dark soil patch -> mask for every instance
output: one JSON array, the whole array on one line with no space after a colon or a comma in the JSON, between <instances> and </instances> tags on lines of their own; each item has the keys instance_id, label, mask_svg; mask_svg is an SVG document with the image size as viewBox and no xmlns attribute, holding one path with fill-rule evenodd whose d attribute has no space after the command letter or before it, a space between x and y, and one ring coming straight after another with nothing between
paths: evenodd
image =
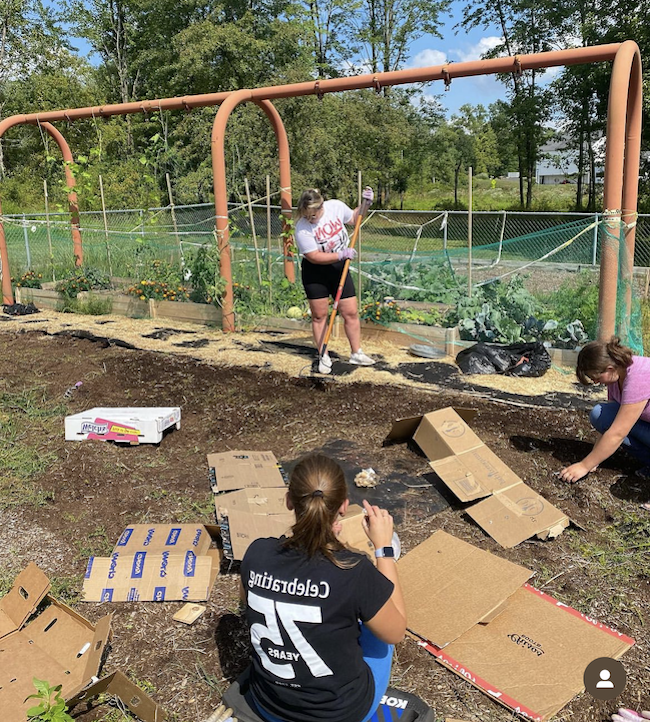
<instances>
[{"instance_id":1,"label":"dark soil patch","mask_svg":"<svg viewBox=\"0 0 650 722\"><path fill-rule=\"evenodd\" d=\"M480 397L444 368L443 389L433 394L409 388L363 384L345 385L251 369L210 366L185 357L134 350L93 334L46 335L36 332L1 335L0 376L5 390L42 389L45 399L64 402L64 392L80 379L84 383L66 403L70 414L96 406L182 406L182 428L167 434L159 445L127 447L98 442L64 442L62 420L38 444L58 459L35 484L50 492L46 506L0 509L0 527L3 531L0 574L6 578L34 558L54 580L68 580L68 592L78 592L89 553L107 553L127 523L191 521L215 523L205 454L232 449L272 450L288 467L304 453L320 448L344 464L353 502L366 498L388 506L394 513L405 553L440 528L482 548L537 571L533 583L564 602L635 637L638 643L624 658L628 674L626 697L616 702L647 708L648 643L645 622L650 604L649 581L632 570L614 583L583 550L585 545L597 546L611 520L633 513L639 500L650 492L633 474L636 464L619 453L582 484L566 485L555 476L563 464L579 459L595 438L584 411L558 407L557 398L536 409L493 401L498 392L482 387ZM227 685L246 663L248 648L247 631L237 611L238 581L234 567L218 579L204 614L191 628L171 621L181 603L84 604L73 601L73 606L93 621L109 611L114 612L114 641L104 670L121 669L135 679L152 684L156 700L183 721L207 719ZM461 504L440 489L425 458L407 445L381 445L394 419L421 414L449 405L472 406L479 412L471 427L525 481L585 528L546 542L532 540L506 551L466 518ZM438 715L487 722L504 722L513 716L463 680L451 674L412 641L398 644L393 684L424 698ZM579 695L558 719L600 722L616 708ZM351 482L359 469L373 467L381 482L375 489L357 489ZM101 718L102 710L82 713L80 722Z\"/></svg>"}]
</instances>

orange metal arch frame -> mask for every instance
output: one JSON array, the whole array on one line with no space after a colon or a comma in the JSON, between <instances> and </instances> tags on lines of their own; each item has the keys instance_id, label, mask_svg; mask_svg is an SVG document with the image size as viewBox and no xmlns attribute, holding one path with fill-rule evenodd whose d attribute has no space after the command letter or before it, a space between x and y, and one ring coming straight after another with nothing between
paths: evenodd
<instances>
[{"instance_id":1,"label":"orange metal arch frame","mask_svg":"<svg viewBox=\"0 0 650 722\"><path fill-rule=\"evenodd\" d=\"M618 267L618 237L623 226L628 261L622 271L632 278L640 155L642 104L641 52L634 41L621 43L413 69L218 93L12 116L0 122L0 139L10 127L21 124L39 125L55 139L66 162L67 185L72 188L75 184L69 165L73 157L63 135L52 126L52 122L181 109L219 105L213 125L211 143L217 236L220 253L220 272L226 283L223 305L223 331L235 330L229 243L226 173L224 148L226 127L229 116L240 103L253 102L260 106L273 126L278 144L282 212L286 219L292 215L289 143L281 118L271 101L275 99L367 88L379 89L386 86L441 80L449 84L454 78L503 73L520 73L526 70L607 61L613 61L608 110L604 195L606 227L610 230L608 243L603 245L601 256L601 278L599 304L599 338L607 338L615 332ZM0 203L0 252L3 304L13 303L7 248ZM71 192L69 198L71 214L75 262L81 266L83 259L76 194ZM285 242L285 273L290 280L295 280L288 238Z\"/></svg>"}]
</instances>

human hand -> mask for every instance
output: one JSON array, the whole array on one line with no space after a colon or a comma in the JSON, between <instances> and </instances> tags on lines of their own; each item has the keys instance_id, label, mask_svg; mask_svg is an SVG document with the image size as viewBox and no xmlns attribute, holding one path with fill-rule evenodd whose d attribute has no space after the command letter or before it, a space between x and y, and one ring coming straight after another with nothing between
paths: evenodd
<instances>
[{"instance_id":1,"label":"human hand","mask_svg":"<svg viewBox=\"0 0 650 722\"><path fill-rule=\"evenodd\" d=\"M345 248L338 251L338 261L345 260L352 260L356 258L357 254L356 250L353 248Z\"/></svg>"},{"instance_id":2,"label":"human hand","mask_svg":"<svg viewBox=\"0 0 650 722\"><path fill-rule=\"evenodd\" d=\"M613 722L641 722L650 719L650 711L637 712L633 710L625 708L619 708L618 712L613 714L611 718Z\"/></svg>"},{"instance_id":3,"label":"human hand","mask_svg":"<svg viewBox=\"0 0 650 722\"><path fill-rule=\"evenodd\" d=\"M373 190L370 186L366 186L362 193L363 204L364 202L367 206L371 205L374 199L374 194Z\"/></svg>"},{"instance_id":4,"label":"human hand","mask_svg":"<svg viewBox=\"0 0 650 722\"><path fill-rule=\"evenodd\" d=\"M375 548L387 547L392 545L393 529L393 519L387 510L372 505L364 498L363 503L365 514L362 523L365 532Z\"/></svg>"},{"instance_id":5,"label":"human hand","mask_svg":"<svg viewBox=\"0 0 650 722\"><path fill-rule=\"evenodd\" d=\"M592 471L597 467L589 468L581 462L579 462L564 468L558 473L561 480L571 483L576 482L585 476L591 471Z\"/></svg>"}]
</instances>

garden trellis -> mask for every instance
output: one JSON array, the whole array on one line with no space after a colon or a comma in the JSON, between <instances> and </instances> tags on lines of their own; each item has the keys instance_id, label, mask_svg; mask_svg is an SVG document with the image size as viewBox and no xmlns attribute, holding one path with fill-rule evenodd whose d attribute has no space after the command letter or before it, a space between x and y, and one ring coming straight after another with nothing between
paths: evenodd
<instances>
[{"instance_id":1,"label":"garden trellis","mask_svg":"<svg viewBox=\"0 0 650 722\"><path fill-rule=\"evenodd\" d=\"M223 328L227 331L235 329L225 153L224 149L226 124L231 113L242 102L254 102L262 109L273 127L278 144L281 208L286 219L291 215L291 180L288 139L280 116L272 103L274 99L369 88L379 91L388 86L437 80L449 83L455 78L498 73L520 73L524 70L613 60L608 113L604 197L605 234L601 254L601 276L599 310L599 334L601 338L611 335L616 329L617 307L629 316L636 225L642 97L641 59L638 47L632 40L624 43L574 49L412 69L194 96L12 116L0 122L0 137L11 127L24 123L36 125L54 138L62 151L68 174L73 155L64 137L51 122L170 110L177 110L220 105L214 121L211 141L215 207L215 231L218 244L221 274L225 281L223 300ZM68 176L69 198L74 253L78 266L84 261L74 180ZM0 255L4 304L14 302L4 226L0 222ZM290 239L285 235L285 273L290 280L294 278ZM625 263L618 262L622 244L625 249ZM622 287L622 302L617 302L617 284Z\"/></svg>"}]
</instances>

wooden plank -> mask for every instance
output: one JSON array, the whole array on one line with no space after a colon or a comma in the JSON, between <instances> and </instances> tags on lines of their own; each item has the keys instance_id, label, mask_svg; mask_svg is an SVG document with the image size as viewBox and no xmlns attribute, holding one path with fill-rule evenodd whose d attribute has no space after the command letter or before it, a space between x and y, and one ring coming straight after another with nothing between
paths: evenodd
<instances>
[{"instance_id":1,"label":"wooden plank","mask_svg":"<svg viewBox=\"0 0 650 722\"><path fill-rule=\"evenodd\" d=\"M38 308L56 310L62 301L61 297L56 291L52 290L29 288L21 288L15 288L15 298L17 303L27 304L31 302Z\"/></svg>"},{"instance_id":2,"label":"wooden plank","mask_svg":"<svg viewBox=\"0 0 650 722\"><path fill-rule=\"evenodd\" d=\"M152 318L162 318L174 320L181 322L196 323L211 325L220 325L222 317L221 310L211 304L200 304L189 302L159 301L152 300L150 304L151 314Z\"/></svg>"}]
</instances>

